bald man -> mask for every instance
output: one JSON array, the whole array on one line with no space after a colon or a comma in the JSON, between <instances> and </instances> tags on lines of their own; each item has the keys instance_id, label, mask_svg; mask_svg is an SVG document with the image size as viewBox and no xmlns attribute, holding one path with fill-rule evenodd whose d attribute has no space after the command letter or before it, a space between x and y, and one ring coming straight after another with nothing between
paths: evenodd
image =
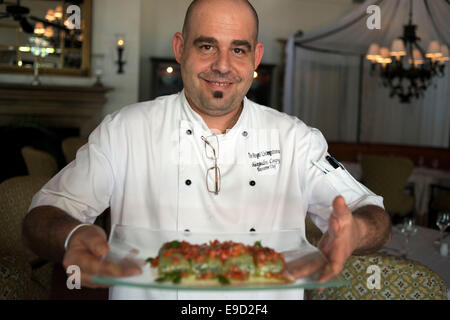
<instances>
[{"instance_id":1,"label":"bald man","mask_svg":"<svg viewBox=\"0 0 450 320\"><path fill-rule=\"evenodd\" d=\"M390 239L390 218L383 208L383 199L354 180L342 166L328 154L326 141L318 130L309 127L299 120L248 100L245 96L251 86L254 72L260 63L264 52L263 44L258 41L258 18L255 10L247 0L196 0L188 8L182 33L176 33L173 38L174 55L181 67L184 90L180 93L129 106L105 118L89 137L89 142L78 151L76 159L53 178L34 197L24 224L24 237L30 248L39 256L56 261L63 261L65 268L75 264L81 268L81 285L89 287L104 286L91 280L98 270L101 258L109 249L104 230L92 224L106 208L110 207L112 224L116 224L153 229L217 234L235 232L272 232L297 228L300 235L305 236L305 218L308 213L324 234L319 246L330 263L320 277L324 281L339 273L349 255L375 252ZM113 299L303 299L303 290L276 290L256 292L194 292L163 290L147 290L124 287L112 287L109 295ZM143 271L138 267L122 268L110 264L107 271L113 276L136 276ZM292 270L293 276L304 276L304 269Z\"/></svg>"}]
</instances>

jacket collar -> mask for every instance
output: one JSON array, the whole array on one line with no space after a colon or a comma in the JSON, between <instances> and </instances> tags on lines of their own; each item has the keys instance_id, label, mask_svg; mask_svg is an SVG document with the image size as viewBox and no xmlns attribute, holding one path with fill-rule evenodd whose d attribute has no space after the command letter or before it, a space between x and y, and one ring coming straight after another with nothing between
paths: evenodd
<instances>
[{"instance_id":1,"label":"jacket collar","mask_svg":"<svg viewBox=\"0 0 450 320\"><path fill-rule=\"evenodd\" d=\"M180 92L181 108L181 118L182 122L186 123L190 123L193 129L200 130L202 134L211 135L212 133L206 124L203 119L197 112L193 110L186 98L184 89ZM250 105L250 101L244 96L243 103L243 109L238 119L233 128L229 129L226 134L218 135L220 137L225 138L233 137L238 134L240 134L247 129L245 129L248 125L248 116Z\"/></svg>"}]
</instances>

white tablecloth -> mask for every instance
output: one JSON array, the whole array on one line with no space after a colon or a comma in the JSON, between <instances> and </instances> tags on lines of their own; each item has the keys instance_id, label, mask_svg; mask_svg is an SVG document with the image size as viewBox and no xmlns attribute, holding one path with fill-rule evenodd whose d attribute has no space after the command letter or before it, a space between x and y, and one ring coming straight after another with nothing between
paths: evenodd
<instances>
[{"instance_id":1,"label":"white tablecloth","mask_svg":"<svg viewBox=\"0 0 450 320\"><path fill-rule=\"evenodd\" d=\"M430 186L433 184L450 187L450 172L422 167L415 167L408 181L410 183L414 183L415 203L415 207L418 215L425 215L428 211L428 207L431 195L431 190ZM347 170L356 180L361 180L362 176L361 164L354 162L342 162L343 165Z\"/></svg>"},{"instance_id":2,"label":"white tablecloth","mask_svg":"<svg viewBox=\"0 0 450 320\"><path fill-rule=\"evenodd\" d=\"M439 231L427 228L417 226L418 230L416 234L409 239L408 254L407 258L418 262L426 266L440 275L445 280L447 287L447 293L450 300L450 254L446 256L441 256L439 248L439 245L433 243L439 236ZM401 255L403 249L405 244L405 237L400 233L396 227L393 227L393 235L392 240L379 252L384 252L393 255ZM450 236L447 236L444 241L450 246Z\"/></svg>"}]
</instances>

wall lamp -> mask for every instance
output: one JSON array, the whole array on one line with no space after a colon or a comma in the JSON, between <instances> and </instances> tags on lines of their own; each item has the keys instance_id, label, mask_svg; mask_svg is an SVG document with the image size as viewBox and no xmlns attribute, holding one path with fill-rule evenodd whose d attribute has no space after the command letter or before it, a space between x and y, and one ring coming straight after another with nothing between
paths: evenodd
<instances>
[{"instance_id":1,"label":"wall lamp","mask_svg":"<svg viewBox=\"0 0 450 320\"><path fill-rule=\"evenodd\" d=\"M118 56L118 61L116 62L118 65L118 69L117 73L120 74L124 73L123 67L126 63L123 59L125 43L125 39L123 35L116 35L116 40Z\"/></svg>"}]
</instances>

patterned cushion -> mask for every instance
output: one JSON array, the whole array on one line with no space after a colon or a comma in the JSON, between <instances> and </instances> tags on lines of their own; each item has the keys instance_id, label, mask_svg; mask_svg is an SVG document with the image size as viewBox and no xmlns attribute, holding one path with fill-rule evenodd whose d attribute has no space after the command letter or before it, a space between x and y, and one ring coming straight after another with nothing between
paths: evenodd
<instances>
[{"instance_id":1,"label":"patterned cushion","mask_svg":"<svg viewBox=\"0 0 450 320\"><path fill-rule=\"evenodd\" d=\"M445 281L435 272L417 262L410 260L383 254L374 254L366 256L351 256L347 261L343 270L340 274L342 278L351 282L349 285L340 287L327 288L322 291L314 290L306 290L306 298L312 300L419 300L447 300ZM381 272L380 276L380 289L369 289L367 283L369 277L373 275L373 271L368 271L368 267L372 265L378 266Z\"/></svg>"},{"instance_id":2,"label":"patterned cushion","mask_svg":"<svg viewBox=\"0 0 450 320\"><path fill-rule=\"evenodd\" d=\"M12 300L25 299L28 290L30 275L31 277L31 268L27 261L18 259L18 258L10 256L0 257L0 300Z\"/></svg>"}]
</instances>

